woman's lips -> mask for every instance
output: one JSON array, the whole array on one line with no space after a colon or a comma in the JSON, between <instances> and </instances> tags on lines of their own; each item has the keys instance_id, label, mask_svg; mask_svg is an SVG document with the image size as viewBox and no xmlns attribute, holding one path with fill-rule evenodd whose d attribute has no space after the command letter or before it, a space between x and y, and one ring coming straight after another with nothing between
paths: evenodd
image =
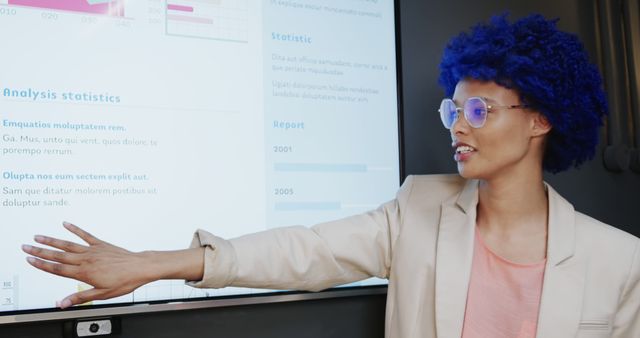
<instances>
[{"instance_id":1,"label":"woman's lips","mask_svg":"<svg viewBox=\"0 0 640 338\"><path fill-rule=\"evenodd\" d=\"M455 153L454 156L454 160L458 162L462 162L467 160L476 153L473 150L472 152L462 153Z\"/></svg>"},{"instance_id":2,"label":"woman's lips","mask_svg":"<svg viewBox=\"0 0 640 338\"><path fill-rule=\"evenodd\" d=\"M476 152L475 148L469 145L462 143L455 143L454 146L455 149L454 160L458 162L467 160Z\"/></svg>"}]
</instances>

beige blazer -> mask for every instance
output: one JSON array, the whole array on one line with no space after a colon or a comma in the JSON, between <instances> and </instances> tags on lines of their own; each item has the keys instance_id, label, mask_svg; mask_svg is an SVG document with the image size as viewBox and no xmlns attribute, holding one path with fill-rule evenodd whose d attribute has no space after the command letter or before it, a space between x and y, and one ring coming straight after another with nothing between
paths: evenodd
<instances>
[{"instance_id":1,"label":"beige blazer","mask_svg":"<svg viewBox=\"0 0 640 338\"><path fill-rule=\"evenodd\" d=\"M227 240L222 239L202 230L196 232L191 246L205 246L205 273L202 281L189 283L197 287L243 286L257 288L318 290L375 276L389 279L386 314L385 338L427 337L461 338L462 328L473 253L478 184L475 180L467 181L456 175L409 176L395 198L371 212L313 226L280 228ZM547 258L537 332L537 338L599 337L632 338L640 337L640 239L575 211L571 204L548 186L549 213Z\"/></svg>"}]
</instances>

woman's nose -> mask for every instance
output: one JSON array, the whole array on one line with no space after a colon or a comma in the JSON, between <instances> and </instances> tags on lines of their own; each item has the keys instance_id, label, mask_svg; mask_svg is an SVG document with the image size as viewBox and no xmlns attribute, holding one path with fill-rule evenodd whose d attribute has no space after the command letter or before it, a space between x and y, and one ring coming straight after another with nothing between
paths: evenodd
<instances>
[{"instance_id":1,"label":"woman's nose","mask_svg":"<svg viewBox=\"0 0 640 338\"><path fill-rule=\"evenodd\" d=\"M464 116L463 112L458 112L456 117L450 130L452 135L461 134L466 134L468 131L470 127Z\"/></svg>"}]
</instances>

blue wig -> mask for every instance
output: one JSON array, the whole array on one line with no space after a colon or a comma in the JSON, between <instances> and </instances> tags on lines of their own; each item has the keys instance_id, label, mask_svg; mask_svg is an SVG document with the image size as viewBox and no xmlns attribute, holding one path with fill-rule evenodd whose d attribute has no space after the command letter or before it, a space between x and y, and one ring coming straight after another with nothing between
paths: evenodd
<instances>
[{"instance_id":1,"label":"blue wig","mask_svg":"<svg viewBox=\"0 0 640 338\"><path fill-rule=\"evenodd\" d=\"M439 83L444 87L447 96L452 96L458 81L466 79L474 79L484 81L493 81L504 87L516 90L522 101L543 114L553 126L548 136L542 167L547 171L557 173L573 166L577 167L593 157L598 143L599 128L607 111L607 105L600 75L596 67L589 62L586 52L576 36L556 29L556 20L550 21L538 14L528 16L510 24L505 15L493 17L489 23L476 25L470 33L463 33L452 39L445 48L440 67Z\"/></svg>"}]
</instances>

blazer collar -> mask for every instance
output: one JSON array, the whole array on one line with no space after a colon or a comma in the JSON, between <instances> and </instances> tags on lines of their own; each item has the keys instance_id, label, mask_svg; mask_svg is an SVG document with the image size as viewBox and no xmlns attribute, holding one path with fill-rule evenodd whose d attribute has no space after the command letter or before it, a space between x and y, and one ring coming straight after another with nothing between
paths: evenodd
<instances>
[{"instance_id":1,"label":"blazer collar","mask_svg":"<svg viewBox=\"0 0 640 338\"><path fill-rule=\"evenodd\" d=\"M467 294L470 278L473 253L476 212L478 201L478 180L468 180L460 193L442 203L437 246L435 291L436 329L439 337L461 337ZM551 187L545 183L548 194L549 211L548 218L547 259L538 325L538 337L565 337L574 336L578 327L582 303L584 264L570 259L575 253L575 212L573 206L563 198Z\"/></svg>"},{"instance_id":2,"label":"blazer collar","mask_svg":"<svg viewBox=\"0 0 640 338\"><path fill-rule=\"evenodd\" d=\"M583 301L583 293L587 268L586 260L575 256L576 244L576 233L577 229L574 207L547 184L549 204L548 236L547 243L547 261L543 283L537 330L537 337L541 338L552 337L575 337L579 326Z\"/></svg>"},{"instance_id":3,"label":"blazer collar","mask_svg":"<svg viewBox=\"0 0 640 338\"><path fill-rule=\"evenodd\" d=\"M548 219L547 259L552 265L557 265L561 263L565 260L573 256L575 249L575 234L576 230L575 219L575 211L572 205L556 192L552 187L545 183L548 193L549 212Z\"/></svg>"},{"instance_id":4,"label":"blazer collar","mask_svg":"<svg viewBox=\"0 0 640 338\"><path fill-rule=\"evenodd\" d=\"M465 214L469 214L471 212L475 213L476 208L478 203L478 192L479 180L467 180L467 181L460 193L455 199L455 203Z\"/></svg>"},{"instance_id":5,"label":"blazer collar","mask_svg":"<svg viewBox=\"0 0 640 338\"><path fill-rule=\"evenodd\" d=\"M468 180L460 194L442 202L436 254L435 297L436 331L438 337L461 337L473 255L474 237L476 214L478 180Z\"/></svg>"}]
</instances>

